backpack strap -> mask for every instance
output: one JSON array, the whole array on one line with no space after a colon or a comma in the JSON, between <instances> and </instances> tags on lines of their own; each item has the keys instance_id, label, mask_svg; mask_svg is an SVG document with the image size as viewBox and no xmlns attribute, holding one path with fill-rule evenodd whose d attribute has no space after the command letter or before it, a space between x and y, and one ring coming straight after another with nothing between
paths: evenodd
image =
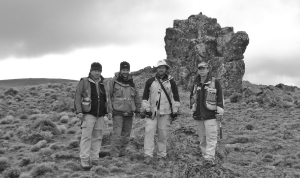
<instances>
[{"instance_id":1,"label":"backpack strap","mask_svg":"<svg viewBox=\"0 0 300 178\"><path fill-rule=\"evenodd\" d=\"M170 105L171 111L172 114L173 112L173 110L171 100L167 92L166 91L166 90L160 80L161 79L157 79L161 87L165 94Z\"/></svg>"},{"instance_id":2,"label":"backpack strap","mask_svg":"<svg viewBox=\"0 0 300 178\"><path fill-rule=\"evenodd\" d=\"M212 82L211 80L210 88L214 88L215 90L215 77L212 77Z\"/></svg>"},{"instance_id":3,"label":"backpack strap","mask_svg":"<svg viewBox=\"0 0 300 178\"><path fill-rule=\"evenodd\" d=\"M90 85L88 79L89 78L82 78L83 82L84 89L83 93L83 97L89 97L90 99L89 92L88 91L90 86L88 85Z\"/></svg>"}]
</instances>

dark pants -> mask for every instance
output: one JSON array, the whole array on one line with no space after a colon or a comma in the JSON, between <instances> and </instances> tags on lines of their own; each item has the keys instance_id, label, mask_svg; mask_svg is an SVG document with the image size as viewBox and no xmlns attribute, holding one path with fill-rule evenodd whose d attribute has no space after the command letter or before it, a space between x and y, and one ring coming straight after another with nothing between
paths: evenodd
<instances>
[{"instance_id":1,"label":"dark pants","mask_svg":"<svg viewBox=\"0 0 300 178\"><path fill-rule=\"evenodd\" d=\"M130 140L130 133L131 133L133 117L131 116L113 116L113 128L112 137L110 154L113 156L119 156L119 154L121 154L125 153L126 149L127 146Z\"/></svg>"}]
</instances>

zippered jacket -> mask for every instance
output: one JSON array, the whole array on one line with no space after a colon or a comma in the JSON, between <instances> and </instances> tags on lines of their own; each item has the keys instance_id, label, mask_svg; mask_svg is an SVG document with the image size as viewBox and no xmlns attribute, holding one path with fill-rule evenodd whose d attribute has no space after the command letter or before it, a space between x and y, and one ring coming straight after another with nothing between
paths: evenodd
<instances>
[{"instance_id":1,"label":"zippered jacket","mask_svg":"<svg viewBox=\"0 0 300 178\"><path fill-rule=\"evenodd\" d=\"M140 112L141 104L141 100L139 94L139 93L131 76L129 75L128 79L125 80L124 78L120 76L119 72L117 72L112 80L108 82L107 86L108 100L108 111L114 115L122 115L122 117L125 113L129 116L133 116L134 111L135 112Z\"/></svg>"},{"instance_id":2,"label":"zippered jacket","mask_svg":"<svg viewBox=\"0 0 300 178\"><path fill-rule=\"evenodd\" d=\"M156 76L147 80L145 85L144 94L143 92L142 106L143 110L149 111L149 110L153 113L158 112L159 115L171 114L171 108L168 100L165 93L161 87L161 86L158 81L159 80L157 76ZM180 106L180 101L178 91L178 89L174 80L172 76L168 75L166 75L161 79L160 79L163 85L171 100L173 112L175 113L179 111L178 110Z\"/></svg>"},{"instance_id":3,"label":"zippered jacket","mask_svg":"<svg viewBox=\"0 0 300 178\"><path fill-rule=\"evenodd\" d=\"M207 77L207 79L203 82L205 83L201 83L201 78L199 74L194 81L192 89L191 88L190 99L191 103L196 102L197 104L196 110L193 114L193 118L196 120L202 120L215 119L216 117L216 111L208 110L205 105L205 95L207 91L207 89L211 83L212 81L212 77L209 73ZM217 107L220 107L224 109L223 98L222 88L220 83L218 79L215 79L215 87L217 91L216 90L216 94L217 100L216 98L217 104L216 102ZM198 91L193 91L196 89ZM194 101L195 99L196 97L196 101Z\"/></svg>"},{"instance_id":4,"label":"zippered jacket","mask_svg":"<svg viewBox=\"0 0 300 178\"><path fill-rule=\"evenodd\" d=\"M81 78L78 85L76 90L74 102L75 108L76 113L90 114L96 117L100 117L105 115L107 112L106 105L107 107L106 98L106 93L105 88L103 83L104 79L101 75L98 84L94 81L90 75L89 76L88 78ZM83 112L82 110L81 103L86 93L89 97L90 95L91 103L91 110L88 112ZM83 79L84 80L88 80L89 84L88 86L87 84L87 88L85 88Z\"/></svg>"}]
</instances>

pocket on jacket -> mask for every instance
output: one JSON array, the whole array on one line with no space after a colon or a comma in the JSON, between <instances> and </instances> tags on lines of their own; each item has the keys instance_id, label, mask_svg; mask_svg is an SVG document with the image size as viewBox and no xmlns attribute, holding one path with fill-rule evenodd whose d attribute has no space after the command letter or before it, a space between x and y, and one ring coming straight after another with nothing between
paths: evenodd
<instances>
[{"instance_id":1,"label":"pocket on jacket","mask_svg":"<svg viewBox=\"0 0 300 178\"><path fill-rule=\"evenodd\" d=\"M122 97L122 88L120 88L116 86L114 89L114 93L115 97Z\"/></svg>"},{"instance_id":2,"label":"pocket on jacket","mask_svg":"<svg viewBox=\"0 0 300 178\"><path fill-rule=\"evenodd\" d=\"M126 112L125 101L123 100L117 100L113 101L113 108L115 111L119 111Z\"/></svg>"}]
</instances>

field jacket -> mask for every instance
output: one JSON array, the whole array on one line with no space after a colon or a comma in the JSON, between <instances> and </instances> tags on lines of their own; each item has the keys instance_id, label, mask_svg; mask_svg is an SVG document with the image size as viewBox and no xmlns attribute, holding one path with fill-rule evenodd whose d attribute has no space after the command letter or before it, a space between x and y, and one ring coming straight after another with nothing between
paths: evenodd
<instances>
[{"instance_id":1,"label":"field jacket","mask_svg":"<svg viewBox=\"0 0 300 178\"><path fill-rule=\"evenodd\" d=\"M112 113L114 115L123 115L133 116L134 111L135 112L140 112L141 104L141 100L139 94L139 93L131 76L129 75L128 79L126 81L125 79L121 77L119 73L116 73L114 78L110 81L109 81L107 85L108 95L108 112Z\"/></svg>"},{"instance_id":2,"label":"field jacket","mask_svg":"<svg viewBox=\"0 0 300 178\"><path fill-rule=\"evenodd\" d=\"M171 114L171 108L168 100L165 93L161 88L161 86L158 81L159 80L158 76L156 76L151 78L146 81L145 87L142 100L142 106L143 110L150 111L151 111L154 115L156 111L159 115ZM160 79L171 100L173 112L174 113L178 112L178 110L180 106L180 101L178 91L178 89L174 80L172 76L165 75L162 79Z\"/></svg>"},{"instance_id":3,"label":"field jacket","mask_svg":"<svg viewBox=\"0 0 300 178\"><path fill-rule=\"evenodd\" d=\"M74 104L76 113L90 114L96 117L100 117L105 115L107 112L106 105L107 107L106 98L106 93L105 88L103 83L104 79L101 75L100 77L100 81L97 83L93 80L91 76L87 77L89 78L81 78L77 87L75 95ZM91 110L88 112L83 112L81 103L84 97L86 97L89 96L91 101ZM84 81L82 80L88 80L89 84L88 86L87 84L87 88L84 88Z\"/></svg>"},{"instance_id":4,"label":"field jacket","mask_svg":"<svg viewBox=\"0 0 300 178\"><path fill-rule=\"evenodd\" d=\"M216 117L216 111L208 110L205 105L205 96L207 88L210 84L212 80L212 76L209 74L208 73L207 79L203 82L205 83L201 83L201 78L199 74L194 81L193 86L191 90L190 97L191 104L194 102L198 103L197 104L196 110L193 114L193 118L196 120L202 120L215 119ZM215 79L215 87L217 91L216 94L217 99L215 100L217 101L216 105L224 109L223 101L223 97L222 88L220 83L218 79ZM194 101L194 98L196 98L196 101ZM198 91L193 91L196 89ZM196 97L194 96L195 94L196 96Z\"/></svg>"}]
</instances>

